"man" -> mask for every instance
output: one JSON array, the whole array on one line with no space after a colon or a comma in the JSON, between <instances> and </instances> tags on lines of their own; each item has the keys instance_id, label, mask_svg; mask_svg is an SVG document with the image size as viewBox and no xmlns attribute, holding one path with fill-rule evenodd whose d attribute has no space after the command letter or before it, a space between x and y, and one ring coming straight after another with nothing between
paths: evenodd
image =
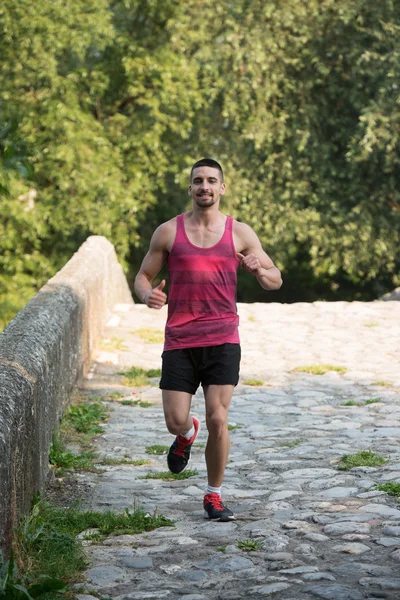
<instances>
[{"instance_id":1,"label":"man","mask_svg":"<svg viewBox=\"0 0 400 600\"><path fill-rule=\"evenodd\" d=\"M183 471L189 460L191 447L197 436L200 425L198 419L190 416L191 400L201 382L204 390L208 439L205 451L208 481L203 503L206 518L219 521L229 521L235 518L232 511L222 504L221 487L229 452L228 411L234 388L239 378L240 349L238 331L238 317L236 307L236 278L239 265L255 276L263 289L270 290L280 289L282 282L280 272L262 248L258 237L250 227L223 214L219 209L220 198L226 191L222 169L217 161L207 158L194 163L190 177L189 194L192 198L192 209L159 226L153 234L148 252L135 279L135 293L149 308L160 309L166 304L165 279L153 289L152 282L164 263L168 264L169 280L168 317L166 323L162 370L160 385L167 428L176 438L169 450L167 459L169 468L174 474Z\"/></svg>"}]
</instances>

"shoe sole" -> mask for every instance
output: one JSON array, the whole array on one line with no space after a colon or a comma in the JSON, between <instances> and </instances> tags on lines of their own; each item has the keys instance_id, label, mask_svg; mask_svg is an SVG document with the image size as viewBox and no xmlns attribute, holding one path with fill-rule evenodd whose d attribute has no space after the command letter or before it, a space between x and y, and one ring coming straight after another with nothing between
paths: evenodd
<instances>
[{"instance_id":1,"label":"shoe sole","mask_svg":"<svg viewBox=\"0 0 400 600\"><path fill-rule=\"evenodd\" d=\"M227 522L235 520L235 516L233 515L229 517L222 519L220 517L216 518L211 518L205 510L204 512L204 519L209 520L213 522Z\"/></svg>"}]
</instances>

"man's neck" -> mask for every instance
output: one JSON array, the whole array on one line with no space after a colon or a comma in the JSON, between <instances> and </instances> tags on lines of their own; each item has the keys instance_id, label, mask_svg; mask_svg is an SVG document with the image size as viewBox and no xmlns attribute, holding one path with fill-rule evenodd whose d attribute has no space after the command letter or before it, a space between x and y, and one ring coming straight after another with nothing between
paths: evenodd
<instances>
[{"instance_id":1,"label":"man's neck","mask_svg":"<svg viewBox=\"0 0 400 600\"><path fill-rule=\"evenodd\" d=\"M219 210L219 205L214 205L210 207L201 208L194 204L189 212L189 220L194 223L200 226L208 227L216 225L218 222L224 216Z\"/></svg>"}]
</instances>

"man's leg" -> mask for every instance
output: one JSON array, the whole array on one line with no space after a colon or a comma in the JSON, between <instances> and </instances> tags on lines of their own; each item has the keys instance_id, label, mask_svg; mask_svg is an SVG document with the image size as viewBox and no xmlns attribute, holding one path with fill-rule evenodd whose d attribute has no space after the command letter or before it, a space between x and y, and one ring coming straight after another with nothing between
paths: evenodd
<instances>
[{"instance_id":1,"label":"man's leg","mask_svg":"<svg viewBox=\"0 0 400 600\"><path fill-rule=\"evenodd\" d=\"M169 390L163 390L162 393L164 413L167 427L170 433L177 435L168 452L167 459L169 470L174 473L180 473L187 465L190 455L191 447L197 436L199 430L200 424L197 418L190 416L191 399L192 395L186 392Z\"/></svg>"},{"instance_id":2,"label":"man's leg","mask_svg":"<svg viewBox=\"0 0 400 600\"><path fill-rule=\"evenodd\" d=\"M192 395L186 392L169 390L162 390L162 395L164 414L167 428L169 432L175 435L181 434L182 435L186 434L191 428L193 424L192 419L189 415L190 411Z\"/></svg>"},{"instance_id":3,"label":"man's leg","mask_svg":"<svg viewBox=\"0 0 400 600\"><path fill-rule=\"evenodd\" d=\"M229 453L230 444L228 428L228 411L231 400L234 387L233 385L209 385L204 387L206 406L206 421L209 434L205 452L208 477L208 481L207 492L204 499L205 516L213 520L224 521L229 521L234 519L233 512L222 504L221 495L221 486Z\"/></svg>"},{"instance_id":4,"label":"man's leg","mask_svg":"<svg viewBox=\"0 0 400 600\"><path fill-rule=\"evenodd\" d=\"M234 385L209 385L204 388L206 408L206 423L209 434L205 452L208 476L208 484L214 487L220 487L222 482L229 453L230 443L228 428L228 410L232 397Z\"/></svg>"}]
</instances>

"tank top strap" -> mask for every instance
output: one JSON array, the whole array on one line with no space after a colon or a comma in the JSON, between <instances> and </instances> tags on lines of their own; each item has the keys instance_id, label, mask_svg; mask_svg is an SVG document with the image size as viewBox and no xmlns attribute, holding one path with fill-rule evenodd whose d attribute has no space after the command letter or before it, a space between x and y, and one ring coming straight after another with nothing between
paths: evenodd
<instances>
[{"instance_id":1,"label":"tank top strap","mask_svg":"<svg viewBox=\"0 0 400 600\"><path fill-rule=\"evenodd\" d=\"M177 217L177 225L175 241L178 242L186 241L185 231L184 226L184 214L179 214Z\"/></svg>"}]
</instances>

